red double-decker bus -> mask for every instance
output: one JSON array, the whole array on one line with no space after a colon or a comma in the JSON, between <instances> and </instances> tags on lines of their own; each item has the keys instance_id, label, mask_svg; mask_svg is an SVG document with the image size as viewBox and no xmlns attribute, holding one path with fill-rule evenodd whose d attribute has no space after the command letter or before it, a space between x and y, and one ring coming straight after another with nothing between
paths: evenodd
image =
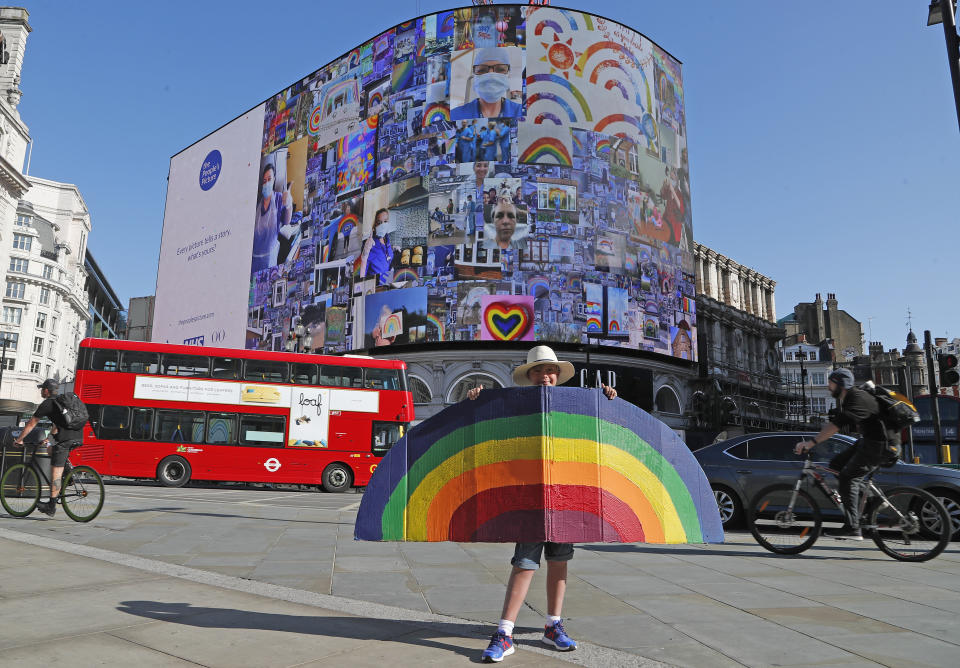
<instances>
[{"instance_id":1,"label":"red double-decker bus","mask_svg":"<svg viewBox=\"0 0 960 668\"><path fill-rule=\"evenodd\" d=\"M170 487L182 486L192 479L215 481L290 483L322 486L326 491L341 492L353 486L365 486L384 454L402 436L414 413L404 362L353 356L330 356L227 349L87 338L81 342L74 390L85 403L91 415L82 446L70 454L73 464L89 464L105 475L155 479Z\"/></svg>"}]
</instances>

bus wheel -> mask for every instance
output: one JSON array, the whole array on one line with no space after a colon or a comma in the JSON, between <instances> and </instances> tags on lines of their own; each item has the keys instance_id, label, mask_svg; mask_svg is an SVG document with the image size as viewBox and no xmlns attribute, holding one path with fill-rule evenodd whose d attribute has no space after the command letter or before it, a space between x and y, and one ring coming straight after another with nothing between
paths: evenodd
<instances>
[{"instance_id":1,"label":"bus wheel","mask_svg":"<svg viewBox=\"0 0 960 668\"><path fill-rule=\"evenodd\" d=\"M322 475L322 486L325 491L333 493L339 493L347 491L351 486L353 477L352 473L348 467L341 463L332 463L324 471Z\"/></svg>"},{"instance_id":2,"label":"bus wheel","mask_svg":"<svg viewBox=\"0 0 960 668\"><path fill-rule=\"evenodd\" d=\"M159 465L157 471L157 479L163 486L170 487L181 487L185 485L189 482L191 475L191 467L187 460L179 456L171 456L162 460Z\"/></svg>"}]
</instances>

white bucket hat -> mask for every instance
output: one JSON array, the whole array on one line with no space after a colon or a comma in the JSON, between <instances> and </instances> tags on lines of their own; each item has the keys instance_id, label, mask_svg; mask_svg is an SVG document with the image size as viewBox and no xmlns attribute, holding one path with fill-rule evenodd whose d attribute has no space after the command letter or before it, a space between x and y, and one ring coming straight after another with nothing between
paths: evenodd
<instances>
[{"instance_id":1,"label":"white bucket hat","mask_svg":"<svg viewBox=\"0 0 960 668\"><path fill-rule=\"evenodd\" d=\"M516 386L532 386L531 382L527 376L527 372L533 367L544 364L556 364L560 370L557 383L559 385L571 379L575 374L573 363L558 360L554 351L548 346L540 345L533 348L527 353L527 362L517 367L513 372L513 381Z\"/></svg>"}]
</instances>

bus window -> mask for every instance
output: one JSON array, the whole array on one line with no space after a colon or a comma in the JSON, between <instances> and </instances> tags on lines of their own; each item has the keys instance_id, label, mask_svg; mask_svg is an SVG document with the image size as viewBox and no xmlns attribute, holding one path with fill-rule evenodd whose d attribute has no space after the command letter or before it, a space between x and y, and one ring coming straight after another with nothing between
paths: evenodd
<instances>
[{"instance_id":1,"label":"bus window","mask_svg":"<svg viewBox=\"0 0 960 668\"><path fill-rule=\"evenodd\" d=\"M155 431L155 440L170 442L194 443L203 442L204 422L203 412L158 410Z\"/></svg>"},{"instance_id":2,"label":"bus window","mask_svg":"<svg viewBox=\"0 0 960 668\"><path fill-rule=\"evenodd\" d=\"M134 408L131 420L131 438L134 440L151 440L152 436L153 408Z\"/></svg>"},{"instance_id":3,"label":"bus window","mask_svg":"<svg viewBox=\"0 0 960 668\"><path fill-rule=\"evenodd\" d=\"M212 378L236 380L240 378L240 359L230 358L214 357L212 363Z\"/></svg>"},{"instance_id":4,"label":"bus window","mask_svg":"<svg viewBox=\"0 0 960 668\"><path fill-rule=\"evenodd\" d=\"M318 366L314 364L304 364L296 363L292 365L291 374L291 382L304 385L316 385L318 377Z\"/></svg>"},{"instance_id":5,"label":"bus window","mask_svg":"<svg viewBox=\"0 0 960 668\"><path fill-rule=\"evenodd\" d=\"M165 375L188 377L209 377L209 358L205 356L169 354L163 354L161 364L161 373Z\"/></svg>"},{"instance_id":6,"label":"bus window","mask_svg":"<svg viewBox=\"0 0 960 668\"><path fill-rule=\"evenodd\" d=\"M331 366L323 366L321 370L321 376L319 384L340 387L352 387L359 388L363 386L362 375L364 369L357 367Z\"/></svg>"},{"instance_id":7,"label":"bus window","mask_svg":"<svg viewBox=\"0 0 960 668\"><path fill-rule=\"evenodd\" d=\"M401 390L399 376L399 371L394 369L384 369L366 368L364 371L364 387L372 389L385 390Z\"/></svg>"},{"instance_id":8,"label":"bus window","mask_svg":"<svg viewBox=\"0 0 960 668\"><path fill-rule=\"evenodd\" d=\"M89 369L97 371L117 371L118 365L118 351L114 350L90 349L88 354L89 356Z\"/></svg>"},{"instance_id":9,"label":"bus window","mask_svg":"<svg viewBox=\"0 0 960 668\"><path fill-rule=\"evenodd\" d=\"M128 438L129 424L129 408L125 406L103 406L99 425L98 438L107 439L120 439L124 440Z\"/></svg>"},{"instance_id":10,"label":"bus window","mask_svg":"<svg viewBox=\"0 0 960 668\"><path fill-rule=\"evenodd\" d=\"M382 456L406 433L406 425L402 423L390 422L375 422L372 423L372 453L377 456Z\"/></svg>"},{"instance_id":11,"label":"bus window","mask_svg":"<svg viewBox=\"0 0 960 668\"><path fill-rule=\"evenodd\" d=\"M251 381L271 382L282 383L287 381L287 365L283 362L278 362L258 360L247 360L244 366L244 379Z\"/></svg>"},{"instance_id":12,"label":"bus window","mask_svg":"<svg viewBox=\"0 0 960 668\"><path fill-rule=\"evenodd\" d=\"M285 430L285 418L281 416L260 415L242 414L240 418L240 445L283 447Z\"/></svg>"},{"instance_id":13,"label":"bus window","mask_svg":"<svg viewBox=\"0 0 960 668\"><path fill-rule=\"evenodd\" d=\"M210 444L221 444L232 445L236 443L237 429L236 431L237 417L235 414L225 413L209 413L207 420L207 437L206 442Z\"/></svg>"},{"instance_id":14,"label":"bus window","mask_svg":"<svg viewBox=\"0 0 960 668\"><path fill-rule=\"evenodd\" d=\"M155 353L132 351L123 351L121 355L120 368L121 372L145 374L157 374L159 366L159 355Z\"/></svg>"}]
</instances>

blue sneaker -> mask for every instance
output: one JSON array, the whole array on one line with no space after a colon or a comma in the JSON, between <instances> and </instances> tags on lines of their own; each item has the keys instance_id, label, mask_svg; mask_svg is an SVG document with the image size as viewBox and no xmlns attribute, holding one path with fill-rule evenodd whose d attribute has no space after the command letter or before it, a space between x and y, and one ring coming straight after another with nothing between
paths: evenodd
<instances>
[{"instance_id":1,"label":"blue sneaker","mask_svg":"<svg viewBox=\"0 0 960 668\"><path fill-rule=\"evenodd\" d=\"M577 643L566 634L561 621L557 621L553 626L545 627L545 631L542 640L544 644L550 645L561 651L571 651L577 649Z\"/></svg>"},{"instance_id":2,"label":"blue sneaker","mask_svg":"<svg viewBox=\"0 0 960 668\"><path fill-rule=\"evenodd\" d=\"M498 630L491 637L490 643L482 655L482 661L488 663L502 661L504 657L508 656L514 653L515 649L513 643L512 637Z\"/></svg>"}]
</instances>

